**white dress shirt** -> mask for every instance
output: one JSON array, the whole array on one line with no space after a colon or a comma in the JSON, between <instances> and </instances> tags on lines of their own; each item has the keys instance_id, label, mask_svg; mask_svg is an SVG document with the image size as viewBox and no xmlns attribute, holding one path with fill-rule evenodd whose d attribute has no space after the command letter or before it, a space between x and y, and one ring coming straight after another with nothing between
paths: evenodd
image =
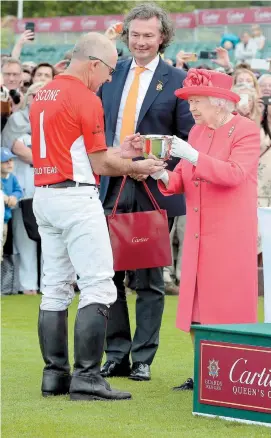
<instances>
[{"instance_id":1,"label":"white dress shirt","mask_svg":"<svg viewBox=\"0 0 271 438\"><path fill-rule=\"evenodd\" d=\"M254 40L257 46L258 50L262 50L262 44L264 48L265 41L266 39L264 35L260 35L252 38L254 39Z\"/></svg>"},{"instance_id":2,"label":"white dress shirt","mask_svg":"<svg viewBox=\"0 0 271 438\"><path fill-rule=\"evenodd\" d=\"M236 46L235 51L235 57L236 61L240 62L241 61L245 61L250 60L256 57L257 49L257 45L253 38L250 38L247 44L245 46L243 42L239 42Z\"/></svg>"},{"instance_id":3,"label":"white dress shirt","mask_svg":"<svg viewBox=\"0 0 271 438\"><path fill-rule=\"evenodd\" d=\"M145 66L146 70L140 74L139 79L139 85L138 96L136 105L135 124L134 129L136 129L137 122L141 108L143 102L152 79L159 62L159 55L157 55L150 63ZM122 118L124 109L129 91L131 86L134 79L136 63L134 58L131 64L130 70L127 76L126 81L124 86L120 103L117 121L116 128L115 136L113 146L120 146L120 137L122 122Z\"/></svg>"}]
</instances>

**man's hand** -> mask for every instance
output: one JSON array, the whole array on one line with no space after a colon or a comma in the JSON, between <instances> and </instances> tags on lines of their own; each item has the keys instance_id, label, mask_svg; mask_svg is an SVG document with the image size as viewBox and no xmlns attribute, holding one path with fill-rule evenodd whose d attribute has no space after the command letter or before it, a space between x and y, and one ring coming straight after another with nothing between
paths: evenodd
<instances>
[{"instance_id":1,"label":"man's hand","mask_svg":"<svg viewBox=\"0 0 271 438\"><path fill-rule=\"evenodd\" d=\"M217 59L213 59L212 62L222 67L227 70L231 68L231 65L229 55L227 50L222 47L219 47L215 49L215 50L217 54Z\"/></svg>"},{"instance_id":2,"label":"man's hand","mask_svg":"<svg viewBox=\"0 0 271 438\"><path fill-rule=\"evenodd\" d=\"M143 155L143 145L142 140L139 133L137 133L125 137L124 141L120 147L121 152L120 157L123 158L133 158L138 157Z\"/></svg>"},{"instance_id":3,"label":"man's hand","mask_svg":"<svg viewBox=\"0 0 271 438\"><path fill-rule=\"evenodd\" d=\"M7 203L8 207L12 208L16 207L18 201L16 197L14 196L9 196L8 205Z\"/></svg>"},{"instance_id":4,"label":"man's hand","mask_svg":"<svg viewBox=\"0 0 271 438\"><path fill-rule=\"evenodd\" d=\"M176 68L182 69L185 63L188 63L191 59L191 55L194 55L190 52L185 52L182 50L178 52L176 56Z\"/></svg>"},{"instance_id":5,"label":"man's hand","mask_svg":"<svg viewBox=\"0 0 271 438\"><path fill-rule=\"evenodd\" d=\"M135 174L130 174L129 177L137 181L143 181L147 179L148 177L148 175L140 175L133 173Z\"/></svg>"},{"instance_id":6,"label":"man's hand","mask_svg":"<svg viewBox=\"0 0 271 438\"><path fill-rule=\"evenodd\" d=\"M148 176L154 173L164 169L167 165L164 161L156 159L148 158L149 159L135 161L131 164L133 164L133 174L134 172L141 176L144 175Z\"/></svg>"},{"instance_id":7,"label":"man's hand","mask_svg":"<svg viewBox=\"0 0 271 438\"><path fill-rule=\"evenodd\" d=\"M185 52L182 50L178 52L176 56L176 68L181 68L179 69L183 68L184 62L185 64L185 60L184 58Z\"/></svg>"},{"instance_id":8,"label":"man's hand","mask_svg":"<svg viewBox=\"0 0 271 438\"><path fill-rule=\"evenodd\" d=\"M31 30L25 30L17 41L15 45L12 50L11 54L12 58L19 59L21 54L21 51L23 47L26 43L33 42L35 35Z\"/></svg>"},{"instance_id":9,"label":"man's hand","mask_svg":"<svg viewBox=\"0 0 271 438\"><path fill-rule=\"evenodd\" d=\"M4 195L4 202L7 206L8 205L9 197L6 195Z\"/></svg>"},{"instance_id":10,"label":"man's hand","mask_svg":"<svg viewBox=\"0 0 271 438\"><path fill-rule=\"evenodd\" d=\"M122 32L123 24L122 22L118 22L108 28L105 32L105 36L107 36L107 38L113 42L117 39L118 35Z\"/></svg>"},{"instance_id":11,"label":"man's hand","mask_svg":"<svg viewBox=\"0 0 271 438\"><path fill-rule=\"evenodd\" d=\"M18 45L22 46L27 43L29 42L33 42L35 35L31 30L25 30L21 35L19 39L18 40Z\"/></svg>"}]
</instances>

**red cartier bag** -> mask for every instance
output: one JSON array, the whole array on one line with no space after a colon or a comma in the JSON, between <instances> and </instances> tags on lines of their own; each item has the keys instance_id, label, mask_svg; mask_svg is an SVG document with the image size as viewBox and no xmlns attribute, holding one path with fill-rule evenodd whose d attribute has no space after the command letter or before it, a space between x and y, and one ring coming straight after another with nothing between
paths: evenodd
<instances>
[{"instance_id":1,"label":"red cartier bag","mask_svg":"<svg viewBox=\"0 0 271 438\"><path fill-rule=\"evenodd\" d=\"M109 232L113 254L114 264L114 271L123 271L168 266L172 264L172 258L168 225L167 212L160 208L145 182L143 184L152 203L155 209L154 211L141 212L118 214L116 212L121 194L126 181L126 177L124 177L112 213L107 218Z\"/></svg>"}]
</instances>

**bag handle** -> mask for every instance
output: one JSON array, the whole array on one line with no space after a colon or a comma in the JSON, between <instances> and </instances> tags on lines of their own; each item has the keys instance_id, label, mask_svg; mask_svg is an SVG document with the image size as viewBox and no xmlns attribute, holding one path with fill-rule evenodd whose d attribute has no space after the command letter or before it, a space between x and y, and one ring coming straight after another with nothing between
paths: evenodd
<instances>
[{"instance_id":1,"label":"bag handle","mask_svg":"<svg viewBox=\"0 0 271 438\"><path fill-rule=\"evenodd\" d=\"M156 200L150 190L146 182L144 181L142 181L146 191L155 209L156 210L157 210L161 213L162 213L160 208Z\"/></svg>"},{"instance_id":2,"label":"bag handle","mask_svg":"<svg viewBox=\"0 0 271 438\"><path fill-rule=\"evenodd\" d=\"M124 176L121 184L120 189L113 208L112 212L111 217L114 217L116 213L117 208L119 203L120 197L127 179L127 176ZM163 213L162 212L156 200L152 194L148 186L144 180L143 183L143 184L146 191L151 201L154 208L154 209L159 211L159 213Z\"/></svg>"}]
</instances>

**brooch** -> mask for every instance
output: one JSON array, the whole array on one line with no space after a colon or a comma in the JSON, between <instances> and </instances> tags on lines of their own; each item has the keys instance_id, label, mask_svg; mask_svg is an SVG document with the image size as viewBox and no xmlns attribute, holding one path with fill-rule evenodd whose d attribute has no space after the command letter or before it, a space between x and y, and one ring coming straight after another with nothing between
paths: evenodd
<instances>
[{"instance_id":1,"label":"brooch","mask_svg":"<svg viewBox=\"0 0 271 438\"><path fill-rule=\"evenodd\" d=\"M160 81L159 80L156 87L156 91L162 91L163 89L163 83Z\"/></svg>"},{"instance_id":2,"label":"brooch","mask_svg":"<svg viewBox=\"0 0 271 438\"><path fill-rule=\"evenodd\" d=\"M232 134L235 128L235 126L232 126L229 131L228 133L228 137L230 137Z\"/></svg>"}]
</instances>

